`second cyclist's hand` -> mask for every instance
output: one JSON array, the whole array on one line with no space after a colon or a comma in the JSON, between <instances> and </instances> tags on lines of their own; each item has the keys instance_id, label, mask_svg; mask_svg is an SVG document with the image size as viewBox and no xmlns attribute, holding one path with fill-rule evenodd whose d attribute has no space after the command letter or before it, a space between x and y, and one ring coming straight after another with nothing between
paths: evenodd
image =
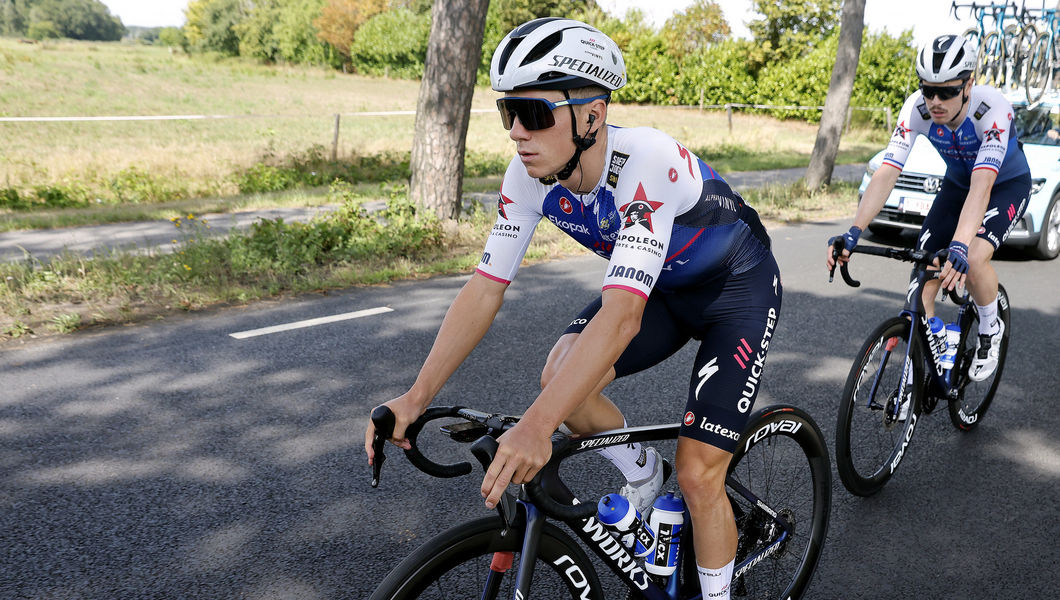
<instances>
[{"instance_id":1,"label":"second cyclist's hand","mask_svg":"<svg viewBox=\"0 0 1060 600\"><path fill-rule=\"evenodd\" d=\"M943 288L947 290L951 290L964 285L967 273L969 269L968 252L968 246L958 241L952 241L947 249L949 258L943 267L939 276Z\"/></svg>"},{"instance_id":2,"label":"second cyclist's hand","mask_svg":"<svg viewBox=\"0 0 1060 600\"><path fill-rule=\"evenodd\" d=\"M544 432L525 422L520 422L500 436L498 440L499 446L495 457L484 477L481 487L481 492L487 508L493 509L502 497L509 483L520 484L530 481L549 460L552 452L551 431Z\"/></svg>"},{"instance_id":3,"label":"second cyclist's hand","mask_svg":"<svg viewBox=\"0 0 1060 600\"><path fill-rule=\"evenodd\" d=\"M846 233L839 236L834 236L828 240L828 247L826 257L826 268L832 269L837 257L840 264L849 261L851 251L856 247L863 229L854 225ZM843 250L838 257L834 256L834 244L837 239L843 239Z\"/></svg>"}]
</instances>

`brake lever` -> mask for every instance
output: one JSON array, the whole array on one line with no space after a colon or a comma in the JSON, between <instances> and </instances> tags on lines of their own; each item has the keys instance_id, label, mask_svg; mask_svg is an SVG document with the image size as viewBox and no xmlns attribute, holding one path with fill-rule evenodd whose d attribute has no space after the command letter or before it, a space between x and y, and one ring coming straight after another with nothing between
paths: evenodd
<instances>
[{"instance_id":1,"label":"brake lever","mask_svg":"<svg viewBox=\"0 0 1060 600\"><path fill-rule=\"evenodd\" d=\"M392 436L396 421L394 413L387 407L381 405L372 410L371 419L375 427L372 444L374 455L372 466L372 475L371 486L374 488L378 487L381 475L381 469L386 458L384 452L385 442Z\"/></svg>"},{"instance_id":2,"label":"brake lever","mask_svg":"<svg viewBox=\"0 0 1060 600\"><path fill-rule=\"evenodd\" d=\"M485 471L487 471L500 445L496 439L488 435L483 435L470 448L471 452L480 463ZM508 529L512 527L517 516L517 508L515 498L506 491L502 495L496 507L500 516Z\"/></svg>"}]
</instances>

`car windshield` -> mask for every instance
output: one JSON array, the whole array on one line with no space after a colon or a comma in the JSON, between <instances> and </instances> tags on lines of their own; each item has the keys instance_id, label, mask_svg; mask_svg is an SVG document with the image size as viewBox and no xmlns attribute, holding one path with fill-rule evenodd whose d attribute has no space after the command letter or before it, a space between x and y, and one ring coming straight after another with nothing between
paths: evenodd
<instances>
[{"instance_id":1,"label":"car windshield","mask_svg":"<svg viewBox=\"0 0 1060 600\"><path fill-rule=\"evenodd\" d=\"M1015 105L1014 110L1015 127L1021 142L1028 143L1051 145L1060 145L1060 126L1057 119L1057 106L1039 105L1029 109L1026 105Z\"/></svg>"}]
</instances>

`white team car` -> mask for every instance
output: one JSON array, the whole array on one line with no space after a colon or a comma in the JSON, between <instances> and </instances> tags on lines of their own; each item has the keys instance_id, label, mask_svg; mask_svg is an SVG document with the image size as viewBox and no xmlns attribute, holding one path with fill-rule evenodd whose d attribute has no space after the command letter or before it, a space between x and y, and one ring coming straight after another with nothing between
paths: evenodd
<instances>
[{"instance_id":1,"label":"white team car","mask_svg":"<svg viewBox=\"0 0 1060 600\"><path fill-rule=\"evenodd\" d=\"M1060 120L1060 96L1047 97L1030 108L1022 98L1010 98L1014 106L1016 128L1031 170L1032 182L1030 203L1023 217L1015 226L1005 243L1006 246L1023 248L1037 258L1050 260L1060 254ZM894 234L904 229L919 230L939 188L945 171L945 163L925 136L917 136L904 168L884 207L868 227L877 234ZM859 202L872 174L882 165L885 150L875 155L869 162L859 190Z\"/></svg>"}]
</instances>

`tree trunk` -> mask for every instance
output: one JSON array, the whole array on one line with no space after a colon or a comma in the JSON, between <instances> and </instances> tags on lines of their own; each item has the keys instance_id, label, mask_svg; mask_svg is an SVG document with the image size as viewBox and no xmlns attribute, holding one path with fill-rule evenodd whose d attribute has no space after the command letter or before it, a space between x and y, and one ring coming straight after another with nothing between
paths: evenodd
<instances>
[{"instance_id":1,"label":"tree trunk","mask_svg":"<svg viewBox=\"0 0 1060 600\"><path fill-rule=\"evenodd\" d=\"M486 16L489 0L463 0L458 2L436 1L432 9L432 23L423 78L420 86L415 123L415 135L411 156L411 173L410 196L413 201L433 211L443 218L455 218L460 213L465 145L477 68L480 62Z\"/></svg>"},{"instance_id":2,"label":"tree trunk","mask_svg":"<svg viewBox=\"0 0 1060 600\"><path fill-rule=\"evenodd\" d=\"M864 24L865 0L845 0L842 8L840 32L836 61L832 74L812 157L805 176L805 186L812 191L830 183L838 151L841 135L850 101L860 53Z\"/></svg>"}]
</instances>

